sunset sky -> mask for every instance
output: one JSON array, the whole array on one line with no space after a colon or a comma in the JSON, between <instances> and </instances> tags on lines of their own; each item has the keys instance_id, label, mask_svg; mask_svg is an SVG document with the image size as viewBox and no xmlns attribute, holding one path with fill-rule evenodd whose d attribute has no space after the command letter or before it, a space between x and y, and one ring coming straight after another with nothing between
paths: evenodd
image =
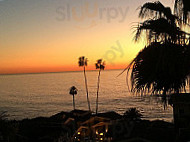
<instances>
[{"instance_id":1,"label":"sunset sky","mask_svg":"<svg viewBox=\"0 0 190 142\"><path fill-rule=\"evenodd\" d=\"M133 31L136 30L132 27L137 25L138 20L138 12L137 8L148 0L0 0L0 74L21 73L46 72L71 71L80 70L77 63L80 56L86 56L89 60L88 70L95 69L94 64L98 58L103 58L106 62L106 69L117 69L126 67L128 64L143 47L145 43L142 41L138 43L134 43L133 39L134 35ZM161 2L167 6L172 6L175 0L161 0Z\"/></svg>"}]
</instances>

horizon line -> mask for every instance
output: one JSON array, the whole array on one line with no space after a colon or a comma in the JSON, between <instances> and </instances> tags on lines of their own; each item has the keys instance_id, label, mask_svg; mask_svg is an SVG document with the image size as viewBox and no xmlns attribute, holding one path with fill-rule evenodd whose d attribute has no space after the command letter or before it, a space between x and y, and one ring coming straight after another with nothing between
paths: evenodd
<instances>
[{"instance_id":1,"label":"horizon line","mask_svg":"<svg viewBox=\"0 0 190 142\"><path fill-rule=\"evenodd\" d=\"M72 70L70 71L59 71L55 72L57 71L53 72L36 72L22 73L9 73L5 74L7 73L3 74L5 73L1 74L0 75L0 76L7 75L21 75L34 74L44 74L57 73L63 73L76 72L83 72L83 70L74 70L76 71ZM106 71L117 70L125 70L122 68L120 69L105 69ZM89 72L93 71L96 71L96 69L91 69L93 70L85 70L87 71L91 71Z\"/></svg>"}]
</instances>

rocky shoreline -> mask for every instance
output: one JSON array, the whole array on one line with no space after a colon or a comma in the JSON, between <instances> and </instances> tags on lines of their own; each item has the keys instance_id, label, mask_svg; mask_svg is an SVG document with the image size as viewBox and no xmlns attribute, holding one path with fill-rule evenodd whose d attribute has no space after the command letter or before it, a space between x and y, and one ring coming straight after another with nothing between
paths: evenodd
<instances>
[{"instance_id":1,"label":"rocky shoreline","mask_svg":"<svg viewBox=\"0 0 190 142\"><path fill-rule=\"evenodd\" d=\"M18 121L15 120L13 121L1 119L0 122L0 141L15 142L55 142L88 141L103 141L107 142L112 141L120 142L127 141L135 142L139 141L164 142L171 142L176 141L177 137L176 137L174 124L168 122L157 120L156 121L142 120L137 110L128 111L128 114L121 115L115 112L99 113L96 115L88 111L80 110L74 110L70 112L61 112L50 117L39 117L31 119L25 119Z\"/></svg>"}]
</instances>

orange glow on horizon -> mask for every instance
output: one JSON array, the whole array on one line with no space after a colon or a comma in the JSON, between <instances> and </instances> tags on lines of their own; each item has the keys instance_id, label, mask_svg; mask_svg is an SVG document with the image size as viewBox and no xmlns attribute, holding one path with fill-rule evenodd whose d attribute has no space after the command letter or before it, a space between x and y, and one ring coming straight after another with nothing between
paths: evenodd
<instances>
[{"instance_id":1,"label":"orange glow on horizon","mask_svg":"<svg viewBox=\"0 0 190 142\"><path fill-rule=\"evenodd\" d=\"M77 65L78 59L80 56L84 56L89 59L87 70L95 70L94 62L95 63L97 59L102 59L106 62L106 66L105 70L116 69L123 69L127 67L130 62L134 59L137 54L144 46L143 40L138 43L134 43L133 37L134 37L133 31L135 26L134 22L138 22L138 11L135 9L144 2L138 3L134 2L130 3L127 2L115 3L110 2L110 5L103 1L98 2L101 6L108 9L112 7L119 12L117 16L108 22L106 18L110 18L105 12L102 18L98 17L85 17L85 19L79 22L72 18L69 20L61 20L56 19L64 16L68 16L66 12L61 14L56 12L58 7L66 5L57 1L42 2L40 1L33 2L28 0L23 7L22 1L18 0L14 1L5 1L1 2L2 10L3 11L0 24L1 25L0 32L0 74L36 73L49 72L78 71L84 70ZM76 5L80 16L81 2L77 0ZM90 21L94 21L97 23L95 26L89 27ZM89 3L92 7L97 1L93 0ZM74 6L71 0L67 2L71 7ZM121 10L126 11L126 15L122 15ZM7 17L6 13L10 14L11 19ZM167 5L171 3L168 0ZM46 7L48 8L41 8Z\"/></svg>"},{"instance_id":2,"label":"orange glow on horizon","mask_svg":"<svg viewBox=\"0 0 190 142\"><path fill-rule=\"evenodd\" d=\"M79 67L76 65L73 66L69 65L71 66L67 65L69 66L59 67L61 66L57 66L51 67L53 66L47 67L24 67L10 68L0 69L0 74L16 74L33 73L44 73L55 72L59 72L76 71L83 71L83 67ZM119 65L107 65L105 69L106 70L123 69L127 67L127 64L121 64ZM95 67L96 66L90 65L86 67L86 70L96 70Z\"/></svg>"}]
</instances>

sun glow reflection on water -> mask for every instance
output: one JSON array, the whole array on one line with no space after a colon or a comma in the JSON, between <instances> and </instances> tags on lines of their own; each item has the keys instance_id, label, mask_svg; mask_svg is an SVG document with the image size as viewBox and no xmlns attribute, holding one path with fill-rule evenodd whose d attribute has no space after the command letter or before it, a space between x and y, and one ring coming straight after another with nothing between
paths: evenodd
<instances>
[{"instance_id":1,"label":"sun glow reflection on water","mask_svg":"<svg viewBox=\"0 0 190 142\"><path fill-rule=\"evenodd\" d=\"M0 111L7 111L11 119L16 119L31 118L39 116L48 116L52 115L61 111L68 111L72 110L72 96L69 95L69 88L74 85L78 88L78 94L75 98L76 108L79 109L86 109L88 108L86 100L86 96L84 83L83 72L66 72L64 73L59 73L37 74L13 75L4 75L0 76ZM113 70L111 71L102 71L101 76L100 84L99 103L99 112L111 111L115 111L122 114L129 108L134 107L138 108L143 114L144 118L152 120L155 119L159 119L168 121L172 121L172 107L168 106L165 111L162 103L161 104L159 99L155 97L145 96L144 97L136 96L130 93L126 84L126 73L118 77L116 76L123 70ZM97 78L98 72L96 71L87 71L89 94L91 105L92 110L95 111L96 93Z\"/></svg>"}]
</instances>

